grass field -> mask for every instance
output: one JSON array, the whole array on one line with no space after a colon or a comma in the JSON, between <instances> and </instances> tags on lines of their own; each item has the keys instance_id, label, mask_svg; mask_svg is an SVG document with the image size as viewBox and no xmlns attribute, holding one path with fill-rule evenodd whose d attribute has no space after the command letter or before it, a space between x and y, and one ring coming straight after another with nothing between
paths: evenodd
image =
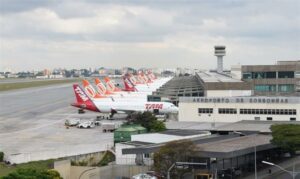
<instances>
[{"instance_id":1,"label":"grass field","mask_svg":"<svg viewBox=\"0 0 300 179\"><path fill-rule=\"evenodd\" d=\"M81 80L78 78L74 79L70 79L56 80L49 80L41 81L43 80L37 81L24 82L8 83L4 83L0 84L0 91L7 91L11 90L27 88L34 87L44 86L56 84L61 84L74 82L78 82Z\"/></svg>"},{"instance_id":2,"label":"grass field","mask_svg":"<svg viewBox=\"0 0 300 179\"><path fill-rule=\"evenodd\" d=\"M31 162L23 164L21 164L14 166L9 166L2 163L0 163L0 178L7 175L8 174L14 171L19 168L26 168L43 169L52 169L53 167L54 160L44 160L46 161L41 161Z\"/></svg>"}]
</instances>

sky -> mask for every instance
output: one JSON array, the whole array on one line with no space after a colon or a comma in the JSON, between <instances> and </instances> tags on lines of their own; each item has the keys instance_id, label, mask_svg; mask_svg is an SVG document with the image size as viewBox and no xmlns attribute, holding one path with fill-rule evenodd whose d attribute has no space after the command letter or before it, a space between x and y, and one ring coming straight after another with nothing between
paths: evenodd
<instances>
[{"instance_id":1,"label":"sky","mask_svg":"<svg viewBox=\"0 0 300 179\"><path fill-rule=\"evenodd\" d=\"M18 71L25 70L35 70L49 68L90 68L102 67L117 68L128 66L137 68L142 67L172 68L181 67L204 69L212 69L216 67L216 59L214 52L214 45L225 45L227 54L224 58L224 65L228 68L232 65L274 64L278 60L300 60L300 0L294 0L0 0L0 71L10 69Z\"/></svg>"}]
</instances>

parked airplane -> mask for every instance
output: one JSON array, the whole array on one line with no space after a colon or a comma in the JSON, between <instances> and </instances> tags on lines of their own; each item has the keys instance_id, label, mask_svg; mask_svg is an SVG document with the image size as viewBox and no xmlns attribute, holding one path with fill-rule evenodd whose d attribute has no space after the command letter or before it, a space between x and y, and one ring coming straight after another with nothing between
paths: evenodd
<instances>
[{"instance_id":1,"label":"parked airplane","mask_svg":"<svg viewBox=\"0 0 300 179\"><path fill-rule=\"evenodd\" d=\"M149 111L157 114L178 113L178 109L174 104L167 102L158 102L136 101L122 101L116 102L118 101L98 100L92 100L83 90L78 84L74 84L73 87L76 98L76 102L71 104L71 105L75 107L80 108L80 110L86 110L103 113L108 113L112 116L116 113L123 113L130 114L136 112L140 112Z\"/></svg>"},{"instance_id":2,"label":"parked airplane","mask_svg":"<svg viewBox=\"0 0 300 179\"><path fill-rule=\"evenodd\" d=\"M88 81L84 79L83 81L82 79L83 86L86 93L91 99L96 100L122 101L126 100L135 101L139 100L140 101L147 101L147 93L131 93L123 91L112 92L107 90L105 86L103 85L99 79L95 79L96 85L97 90L95 90L93 86ZM102 99L105 98L107 99Z\"/></svg>"},{"instance_id":3,"label":"parked airplane","mask_svg":"<svg viewBox=\"0 0 300 179\"><path fill-rule=\"evenodd\" d=\"M130 97L139 97L144 98L146 99L148 94L152 94L148 92L147 93L143 92L133 92L136 90L126 90L124 89L120 90L116 90L112 91L108 90L105 86L101 81L99 78L95 78L95 83L97 91L101 94L109 96L113 96ZM115 86L112 82L112 88L115 89L117 88ZM108 78L107 80L109 80Z\"/></svg>"},{"instance_id":4,"label":"parked airplane","mask_svg":"<svg viewBox=\"0 0 300 179\"><path fill-rule=\"evenodd\" d=\"M147 92L151 92L155 91L159 88L169 80L171 79L169 78L165 80L159 80L151 81L151 83L146 83L146 81L148 78L146 80L146 76L142 77L141 75L138 75L136 79L134 75L128 74L129 75L125 75L123 78L125 89L126 91L130 91Z\"/></svg>"}]
</instances>

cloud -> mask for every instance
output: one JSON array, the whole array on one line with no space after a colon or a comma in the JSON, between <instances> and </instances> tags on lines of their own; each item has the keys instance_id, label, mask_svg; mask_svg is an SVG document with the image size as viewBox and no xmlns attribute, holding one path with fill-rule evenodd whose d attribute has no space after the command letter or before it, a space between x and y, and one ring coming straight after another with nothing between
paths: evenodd
<instances>
[{"instance_id":1,"label":"cloud","mask_svg":"<svg viewBox=\"0 0 300 179\"><path fill-rule=\"evenodd\" d=\"M216 59L213 55L213 46L217 44L223 44L227 46L228 54L226 58L226 65L240 63L264 64L273 63L276 59L290 60L299 59L300 53L300 17L298 13L300 6L300 2L296 0L288 0L283 3L279 0L248 0L244 1L234 0L213 1L209 0L167 0L163 1L153 0L123 0L109 1L87 0L83 1L57 0L40 1L36 0L23 1L11 0L1 0L0 12L1 66L8 66L20 69L25 68L20 62L26 61L29 67L64 66L68 67L84 65L89 66L148 66L175 67L180 66L206 68L214 68Z\"/></svg>"}]
</instances>

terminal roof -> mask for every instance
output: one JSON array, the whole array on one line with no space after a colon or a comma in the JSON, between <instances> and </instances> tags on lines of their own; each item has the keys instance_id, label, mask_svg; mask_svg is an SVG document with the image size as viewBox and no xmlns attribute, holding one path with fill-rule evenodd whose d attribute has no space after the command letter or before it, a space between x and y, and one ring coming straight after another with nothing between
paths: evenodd
<instances>
[{"instance_id":1,"label":"terminal roof","mask_svg":"<svg viewBox=\"0 0 300 179\"><path fill-rule=\"evenodd\" d=\"M275 124L300 124L300 122L298 121L258 121L242 120L244 121L234 122L236 123L231 123L217 127L217 131L257 131L263 133L271 133L270 127Z\"/></svg>"},{"instance_id":2,"label":"terminal roof","mask_svg":"<svg viewBox=\"0 0 300 179\"><path fill-rule=\"evenodd\" d=\"M207 71L203 71L198 73L197 73L200 78L201 78L204 83L215 82L243 82L243 81L236 79L233 78L228 75L215 72Z\"/></svg>"}]
</instances>

